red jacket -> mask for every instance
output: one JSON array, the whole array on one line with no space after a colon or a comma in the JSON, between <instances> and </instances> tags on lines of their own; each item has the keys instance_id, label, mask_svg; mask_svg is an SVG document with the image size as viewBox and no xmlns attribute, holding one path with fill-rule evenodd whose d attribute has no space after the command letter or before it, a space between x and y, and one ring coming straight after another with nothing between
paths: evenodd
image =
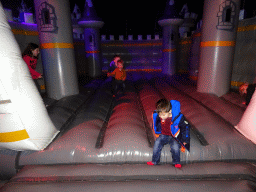
<instances>
[{"instance_id":1,"label":"red jacket","mask_svg":"<svg viewBox=\"0 0 256 192\"><path fill-rule=\"evenodd\" d=\"M23 58L23 59L26 63L29 69L31 75L33 79L37 79L41 74L36 71L35 71L37 63L37 59L35 58L33 58L27 55L26 54Z\"/></svg>"},{"instance_id":2,"label":"red jacket","mask_svg":"<svg viewBox=\"0 0 256 192\"><path fill-rule=\"evenodd\" d=\"M110 75L115 77L116 80L123 80L123 82L126 78L126 73L124 69L121 70L121 72L119 68L117 68L111 73L110 74Z\"/></svg>"}]
</instances>

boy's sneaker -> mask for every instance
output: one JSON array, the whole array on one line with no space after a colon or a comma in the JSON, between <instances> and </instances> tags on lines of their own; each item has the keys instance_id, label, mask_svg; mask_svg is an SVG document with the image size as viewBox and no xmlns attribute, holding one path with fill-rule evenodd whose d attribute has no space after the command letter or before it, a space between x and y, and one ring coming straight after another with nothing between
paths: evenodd
<instances>
[{"instance_id":1,"label":"boy's sneaker","mask_svg":"<svg viewBox=\"0 0 256 192\"><path fill-rule=\"evenodd\" d=\"M150 166L155 165L152 161L151 161L146 163L148 164L146 165L152 165Z\"/></svg>"},{"instance_id":2,"label":"boy's sneaker","mask_svg":"<svg viewBox=\"0 0 256 192\"><path fill-rule=\"evenodd\" d=\"M181 164L175 164L174 167L177 168L181 168L182 167Z\"/></svg>"},{"instance_id":3,"label":"boy's sneaker","mask_svg":"<svg viewBox=\"0 0 256 192\"><path fill-rule=\"evenodd\" d=\"M114 94L113 97L116 97Z\"/></svg>"}]
</instances>

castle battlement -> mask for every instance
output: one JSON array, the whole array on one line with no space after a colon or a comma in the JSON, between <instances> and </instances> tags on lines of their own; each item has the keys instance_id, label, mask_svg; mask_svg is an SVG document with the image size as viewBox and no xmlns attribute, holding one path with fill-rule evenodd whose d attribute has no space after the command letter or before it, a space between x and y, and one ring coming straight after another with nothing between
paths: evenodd
<instances>
[{"instance_id":1,"label":"castle battlement","mask_svg":"<svg viewBox=\"0 0 256 192\"><path fill-rule=\"evenodd\" d=\"M146 35L146 39L142 37L144 36L142 35L135 36L133 35L128 35L126 39L124 35L119 35L117 39L115 35L109 35L109 38L107 38L107 35L101 35L101 41L114 41L118 40L119 41L123 41L127 40L130 41L134 41L139 40L137 41L146 40L159 40L160 38L160 37L158 34L154 35Z\"/></svg>"}]
</instances>

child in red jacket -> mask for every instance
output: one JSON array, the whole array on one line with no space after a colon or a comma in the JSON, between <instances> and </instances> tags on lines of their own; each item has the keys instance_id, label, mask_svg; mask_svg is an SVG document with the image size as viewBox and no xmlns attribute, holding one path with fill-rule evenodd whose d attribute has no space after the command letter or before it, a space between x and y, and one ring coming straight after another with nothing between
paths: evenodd
<instances>
[{"instance_id":1,"label":"child in red jacket","mask_svg":"<svg viewBox=\"0 0 256 192\"><path fill-rule=\"evenodd\" d=\"M107 73L108 78L110 76L114 76L115 80L114 81L113 87L114 85L114 92L113 97L115 97L115 96L118 92L121 86L122 92L123 93L124 93L125 87L125 83L124 83L126 79L126 73L124 69L123 68L123 62L124 64L123 60L118 60L117 63L117 67L113 72L109 73Z\"/></svg>"},{"instance_id":2,"label":"child in red jacket","mask_svg":"<svg viewBox=\"0 0 256 192\"><path fill-rule=\"evenodd\" d=\"M35 71L37 65L38 55L40 53L38 45L33 43L29 43L27 47L22 54L22 57L23 59L26 63L28 67L32 77L32 79L37 79L42 78L42 74Z\"/></svg>"},{"instance_id":3,"label":"child in red jacket","mask_svg":"<svg viewBox=\"0 0 256 192\"><path fill-rule=\"evenodd\" d=\"M37 65L38 55L40 53L38 44L33 43L29 43L28 45L22 54L22 57L24 61L25 61L27 65L33 80L40 94L40 86L36 79L38 79L42 78L42 74L38 72L35 70Z\"/></svg>"}]
</instances>

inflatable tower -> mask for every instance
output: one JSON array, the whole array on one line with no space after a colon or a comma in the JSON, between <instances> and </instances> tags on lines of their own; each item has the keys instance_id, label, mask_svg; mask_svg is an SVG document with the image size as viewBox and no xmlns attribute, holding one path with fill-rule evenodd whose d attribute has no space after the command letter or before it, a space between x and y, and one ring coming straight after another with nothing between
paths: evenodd
<instances>
[{"instance_id":1,"label":"inflatable tower","mask_svg":"<svg viewBox=\"0 0 256 192\"><path fill-rule=\"evenodd\" d=\"M88 73L90 77L96 77L101 75L102 69L102 63L100 47L100 35L99 30L104 24L104 23L96 14L96 12L91 1L92 0L86 0L85 3L84 10L82 18L78 21L78 24L84 28L84 35L85 51L87 63L85 64L89 65L89 71Z\"/></svg>"},{"instance_id":2,"label":"inflatable tower","mask_svg":"<svg viewBox=\"0 0 256 192\"><path fill-rule=\"evenodd\" d=\"M179 37L179 27L183 22L183 20L176 9L175 2L174 0L168 0L165 9L164 16L158 21L159 25L163 27L163 51L162 49L163 55L162 72L166 74L171 75L175 74L175 70L176 60L177 54L176 49Z\"/></svg>"},{"instance_id":3,"label":"inflatable tower","mask_svg":"<svg viewBox=\"0 0 256 192\"><path fill-rule=\"evenodd\" d=\"M198 80L197 91L205 93L212 93L218 96L221 96L225 94L229 91L231 79L232 71L232 66L235 49L236 30L238 25L239 14L240 6L240 0L218 0L214 1L210 0L205 0L204 4L203 17L203 21L201 35L201 47Z\"/></svg>"},{"instance_id":4,"label":"inflatable tower","mask_svg":"<svg viewBox=\"0 0 256 192\"><path fill-rule=\"evenodd\" d=\"M39 39L41 46L42 60L44 71L44 76L46 84L46 90L49 98L57 99L58 100L62 98L70 95L74 95L79 93L75 62L75 58L73 40L71 20L70 13L69 1L67 0L60 1L52 0L46 1L38 0L34 0L38 29L39 35Z\"/></svg>"}]
</instances>

